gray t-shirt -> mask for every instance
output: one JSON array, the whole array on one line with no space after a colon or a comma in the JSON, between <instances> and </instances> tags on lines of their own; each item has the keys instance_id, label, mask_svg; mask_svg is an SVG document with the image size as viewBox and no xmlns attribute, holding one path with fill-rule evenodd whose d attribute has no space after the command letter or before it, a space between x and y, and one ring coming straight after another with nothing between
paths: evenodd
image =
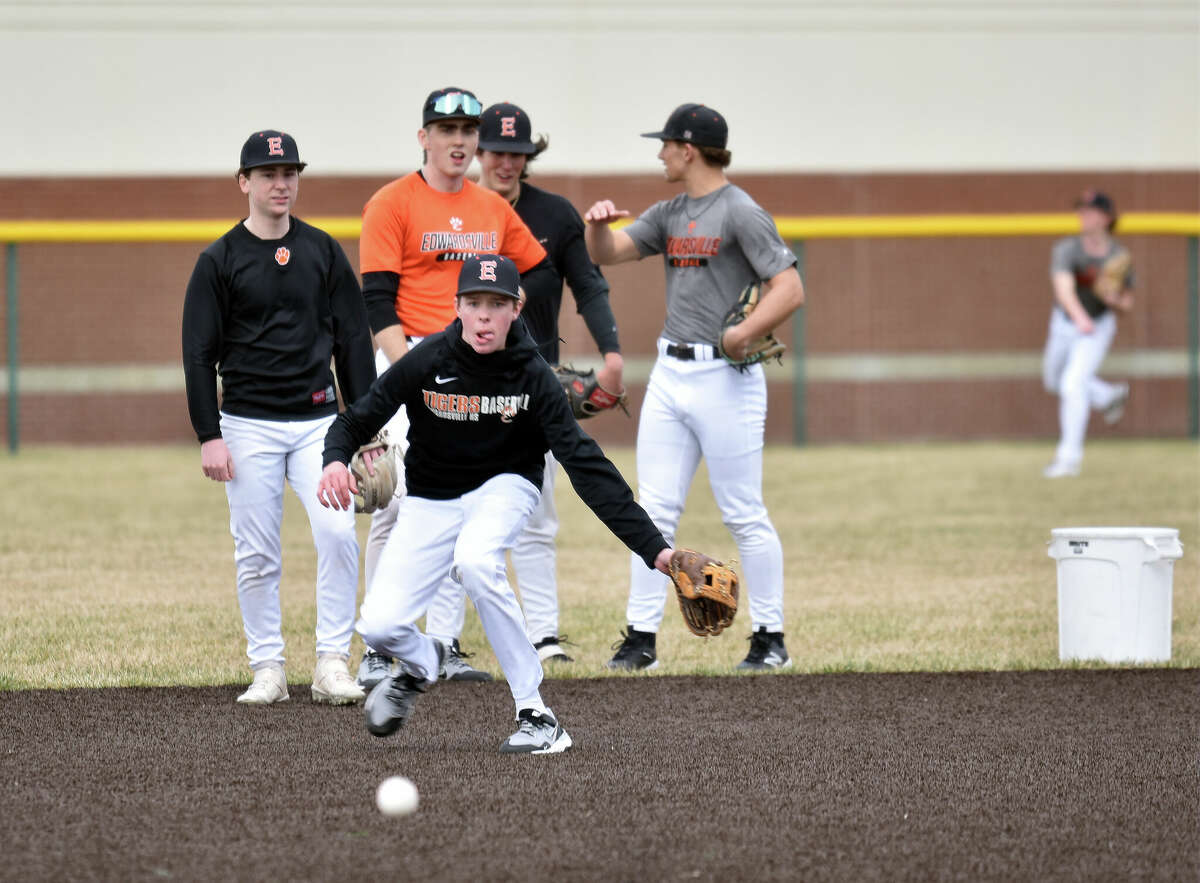
<instances>
[{"instance_id":1,"label":"gray t-shirt","mask_svg":"<svg viewBox=\"0 0 1200 883\"><path fill-rule=\"evenodd\" d=\"M1050 273L1067 272L1074 276L1077 296L1086 313L1093 319L1103 315L1110 308L1094 294L1094 286L1102 266L1120 247L1115 240L1110 240L1109 250L1101 257L1090 256L1084 249L1079 235L1062 238L1053 245L1051 256ZM1133 272L1131 268L1125 279L1126 287L1132 288L1134 281Z\"/></svg>"},{"instance_id":2,"label":"gray t-shirt","mask_svg":"<svg viewBox=\"0 0 1200 883\"><path fill-rule=\"evenodd\" d=\"M667 317L662 335L675 343L705 343L716 346L723 318L747 284L773 277L796 263L796 258L780 236L772 218L736 185L728 184L697 200L683 194L652 206L626 229L642 256L664 254Z\"/></svg>"}]
</instances>

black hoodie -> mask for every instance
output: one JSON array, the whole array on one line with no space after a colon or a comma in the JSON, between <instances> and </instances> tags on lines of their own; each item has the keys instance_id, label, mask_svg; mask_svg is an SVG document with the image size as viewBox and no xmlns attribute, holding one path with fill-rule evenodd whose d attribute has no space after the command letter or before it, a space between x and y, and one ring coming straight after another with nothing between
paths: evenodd
<instances>
[{"instance_id":1,"label":"black hoodie","mask_svg":"<svg viewBox=\"0 0 1200 883\"><path fill-rule=\"evenodd\" d=\"M348 462L354 451L380 430L402 405L406 407L410 425L405 463L407 493L412 496L443 500L458 498L503 472L520 475L541 489L546 449L550 449L564 468L576 492L610 530L649 565L668 544L635 499L626 481L575 419L560 384L520 321L511 327L504 349L481 355L462 339L462 323L457 319L444 330L425 339L378 378L366 393L337 418L325 438L324 463Z\"/></svg>"}]
</instances>

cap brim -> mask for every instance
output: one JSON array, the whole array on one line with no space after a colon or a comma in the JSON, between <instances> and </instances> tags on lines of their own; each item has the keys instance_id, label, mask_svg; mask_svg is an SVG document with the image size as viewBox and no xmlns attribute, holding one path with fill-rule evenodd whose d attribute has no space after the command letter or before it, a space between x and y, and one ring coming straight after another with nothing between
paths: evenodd
<instances>
[{"instance_id":1,"label":"cap brim","mask_svg":"<svg viewBox=\"0 0 1200 883\"><path fill-rule=\"evenodd\" d=\"M516 143L500 141L491 141L485 142L481 141L478 146L481 149L497 152L504 152L531 155L537 152L536 146L531 143Z\"/></svg>"},{"instance_id":2,"label":"cap brim","mask_svg":"<svg viewBox=\"0 0 1200 883\"><path fill-rule=\"evenodd\" d=\"M268 167L272 166L295 167L297 171L301 171L307 166L307 162L290 162L268 161L261 161L242 166L240 168L247 171L254 168Z\"/></svg>"},{"instance_id":3,"label":"cap brim","mask_svg":"<svg viewBox=\"0 0 1200 883\"><path fill-rule=\"evenodd\" d=\"M520 295L511 293L507 291L495 288L481 287L472 287L460 290L456 292L456 296L461 296L473 293L482 293L495 294L508 297L514 300L520 300Z\"/></svg>"},{"instance_id":4,"label":"cap brim","mask_svg":"<svg viewBox=\"0 0 1200 883\"><path fill-rule=\"evenodd\" d=\"M649 133L642 133L640 137L649 138L668 140L671 140L669 135L664 132L653 132Z\"/></svg>"},{"instance_id":5,"label":"cap brim","mask_svg":"<svg viewBox=\"0 0 1200 883\"><path fill-rule=\"evenodd\" d=\"M531 143L517 143L497 141L491 141L485 142L481 141L478 146L481 149L488 150L494 152L513 153L531 155L537 152L537 148Z\"/></svg>"}]
</instances>

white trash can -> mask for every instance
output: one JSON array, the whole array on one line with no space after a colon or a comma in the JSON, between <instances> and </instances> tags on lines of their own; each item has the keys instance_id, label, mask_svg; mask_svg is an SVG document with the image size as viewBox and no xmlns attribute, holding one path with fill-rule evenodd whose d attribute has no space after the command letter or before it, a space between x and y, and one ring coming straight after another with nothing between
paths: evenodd
<instances>
[{"instance_id":1,"label":"white trash can","mask_svg":"<svg viewBox=\"0 0 1200 883\"><path fill-rule=\"evenodd\" d=\"M1168 662L1171 654L1173 564L1183 553L1177 529L1136 527L1053 528L1048 555L1057 561L1060 660L1101 660L1109 662Z\"/></svg>"}]
</instances>

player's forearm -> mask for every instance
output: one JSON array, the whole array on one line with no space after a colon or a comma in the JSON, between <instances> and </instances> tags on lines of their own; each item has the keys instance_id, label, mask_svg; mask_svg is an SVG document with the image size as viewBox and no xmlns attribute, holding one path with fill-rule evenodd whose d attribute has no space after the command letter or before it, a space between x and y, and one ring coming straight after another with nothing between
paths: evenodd
<instances>
[{"instance_id":1,"label":"player's forearm","mask_svg":"<svg viewBox=\"0 0 1200 883\"><path fill-rule=\"evenodd\" d=\"M584 304L577 299L578 312L583 318L590 334L602 354L619 353L620 347L617 326L606 291Z\"/></svg>"},{"instance_id":2,"label":"player's forearm","mask_svg":"<svg viewBox=\"0 0 1200 883\"><path fill-rule=\"evenodd\" d=\"M602 266L612 263L614 250L613 232L607 224L592 223L587 225L584 236L589 255L592 261Z\"/></svg>"},{"instance_id":3,"label":"player's forearm","mask_svg":"<svg viewBox=\"0 0 1200 883\"><path fill-rule=\"evenodd\" d=\"M1088 316L1081 303L1077 294L1073 277L1068 273L1055 273L1052 277L1052 283L1056 301L1070 319L1077 324L1087 324Z\"/></svg>"},{"instance_id":4,"label":"player's forearm","mask_svg":"<svg viewBox=\"0 0 1200 883\"><path fill-rule=\"evenodd\" d=\"M375 332L374 339L376 348L382 350L389 363L393 363L407 353L408 349L407 341L403 326L398 323L379 330Z\"/></svg>"},{"instance_id":5,"label":"player's forearm","mask_svg":"<svg viewBox=\"0 0 1200 883\"><path fill-rule=\"evenodd\" d=\"M746 340L753 340L774 330L804 304L804 291L802 282L797 271L793 268L777 275L767 282L757 307L742 324Z\"/></svg>"},{"instance_id":6,"label":"player's forearm","mask_svg":"<svg viewBox=\"0 0 1200 883\"><path fill-rule=\"evenodd\" d=\"M609 223L591 222L585 227L585 242L592 261L600 266L622 263L639 259L641 254L632 238L622 230L613 230Z\"/></svg>"}]
</instances>

